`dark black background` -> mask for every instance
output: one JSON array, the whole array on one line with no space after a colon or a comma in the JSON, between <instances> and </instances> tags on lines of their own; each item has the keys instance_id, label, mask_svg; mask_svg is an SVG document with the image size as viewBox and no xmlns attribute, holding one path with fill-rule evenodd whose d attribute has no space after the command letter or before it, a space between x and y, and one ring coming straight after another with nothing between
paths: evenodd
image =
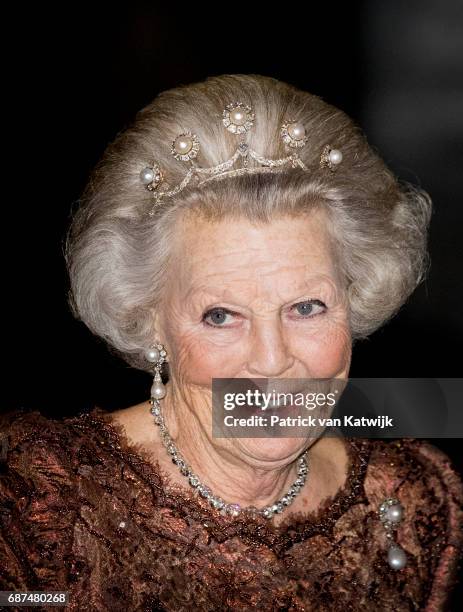
<instances>
[{"instance_id":1,"label":"dark black background","mask_svg":"<svg viewBox=\"0 0 463 612\"><path fill-rule=\"evenodd\" d=\"M434 205L430 239L431 269L428 278L391 322L354 348L351 377L461 377L463 327L461 278L463 209L461 181L463 156L463 12L460 0L368 1L364 2L284 4L250 7L249 3L216 4L209 9L152 2L77 4L27 7L20 3L3 22L11 41L4 53L4 83L9 107L4 116L4 131L13 130L13 144L7 154L13 170L2 178L10 194L4 197L2 230L4 288L3 345L3 411L21 406L55 416L72 414L99 405L110 410L144 401L149 396L150 376L132 369L109 354L104 345L70 315L66 302L67 281L61 247L72 204L79 196L89 172L113 137L132 120L136 112L164 89L225 73L255 73L276 77L318 95L349 113L365 130L370 141L400 177L421 185L432 194ZM463 471L461 440L434 440Z\"/></svg>"}]
</instances>

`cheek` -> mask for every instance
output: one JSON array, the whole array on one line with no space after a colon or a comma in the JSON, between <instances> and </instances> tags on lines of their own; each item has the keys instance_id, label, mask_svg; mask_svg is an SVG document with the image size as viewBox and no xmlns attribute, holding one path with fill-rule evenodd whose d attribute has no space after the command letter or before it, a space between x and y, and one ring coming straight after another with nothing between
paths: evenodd
<instances>
[{"instance_id":1,"label":"cheek","mask_svg":"<svg viewBox=\"0 0 463 612\"><path fill-rule=\"evenodd\" d=\"M326 329L322 329L306 337L302 336L294 340L297 345L297 354L299 358L305 365L309 376L315 378L332 378L337 376L341 377L346 374L350 364L351 352L351 337L347 325L343 324L331 325Z\"/></svg>"},{"instance_id":2,"label":"cheek","mask_svg":"<svg viewBox=\"0 0 463 612\"><path fill-rule=\"evenodd\" d=\"M171 342L173 356L172 361L175 366L176 378L196 385L209 386L212 378L221 378L234 377L244 358L242 351L245 342L230 342L229 336L227 342L213 342L205 337L199 332L178 334Z\"/></svg>"},{"instance_id":3,"label":"cheek","mask_svg":"<svg viewBox=\"0 0 463 612\"><path fill-rule=\"evenodd\" d=\"M206 340L200 335L185 335L176 339L175 361L177 378L181 377L183 381L202 386L209 386L212 378L233 378L242 368L247 359L245 342L234 342L232 346L225 347L222 342L217 344ZM350 364L351 348L351 338L347 325L338 325L307 335L295 334L290 341L291 351L304 366L305 376L315 378L332 378L337 376L341 377L346 374Z\"/></svg>"}]
</instances>

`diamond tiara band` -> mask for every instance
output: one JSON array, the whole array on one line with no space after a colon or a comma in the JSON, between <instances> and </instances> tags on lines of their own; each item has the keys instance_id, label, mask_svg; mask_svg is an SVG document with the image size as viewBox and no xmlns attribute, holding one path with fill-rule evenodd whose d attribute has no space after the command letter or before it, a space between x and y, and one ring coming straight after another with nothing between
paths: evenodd
<instances>
[{"instance_id":1,"label":"diamond tiara band","mask_svg":"<svg viewBox=\"0 0 463 612\"><path fill-rule=\"evenodd\" d=\"M289 164L294 168L299 167L306 171L309 170L300 158L297 151L306 145L308 139L304 125L296 120L285 120L280 129L280 135L288 151L294 150L289 156L279 159L268 159L251 149L244 139L253 126L255 116L251 106L238 102L227 104L223 112L222 123L227 130L241 138L236 150L231 158L215 166L209 167L198 166L194 160L201 149L198 135L188 130L177 136L171 145L171 153L178 160L191 165L183 180L178 185L171 187L165 180L165 174L159 163L155 159L152 164L142 169L139 176L141 183L153 194L154 204L148 214L152 217L164 198L171 197L181 192L195 178L197 187L213 180L246 174L273 172ZM341 151L326 145L321 152L319 166L329 168L332 172L341 163L343 156ZM249 158L254 160L260 165L256 167L248 167ZM241 167L234 167L240 158L243 162Z\"/></svg>"}]
</instances>

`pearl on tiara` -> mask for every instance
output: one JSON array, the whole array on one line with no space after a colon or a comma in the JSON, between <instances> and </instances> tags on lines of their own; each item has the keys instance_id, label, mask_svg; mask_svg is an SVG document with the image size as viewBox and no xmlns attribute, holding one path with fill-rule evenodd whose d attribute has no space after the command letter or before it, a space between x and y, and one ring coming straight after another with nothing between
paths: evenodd
<instances>
[{"instance_id":1,"label":"pearl on tiara","mask_svg":"<svg viewBox=\"0 0 463 612\"><path fill-rule=\"evenodd\" d=\"M200 146L198 136L189 131L186 131L178 136L172 143L171 151L174 157L178 160L185 161L189 161L195 158L199 152Z\"/></svg>"},{"instance_id":2,"label":"pearl on tiara","mask_svg":"<svg viewBox=\"0 0 463 612\"><path fill-rule=\"evenodd\" d=\"M337 165L341 163L343 156L341 151L336 149L332 149L329 154L330 161L332 165Z\"/></svg>"},{"instance_id":3,"label":"pearl on tiara","mask_svg":"<svg viewBox=\"0 0 463 612\"><path fill-rule=\"evenodd\" d=\"M281 135L285 144L291 147L295 148L299 148L305 146L307 139L305 128L303 124L299 122L293 121L288 121L283 124L281 128Z\"/></svg>"},{"instance_id":4,"label":"pearl on tiara","mask_svg":"<svg viewBox=\"0 0 463 612\"><path fill-rule=\"evenodd\" d=\"M331 145L326 145L324 148L320 158L320 167L327 167L331 170L334 170L336 166L342 162L343 156L342 152L340 150L331 148Z\"/></svg>"},{"instance_id":5,"label":"pearl on tiara","mask_svg":"<svg viewBox=\"0 0 463 612\"><path fill-rule=\"evenodd\" d=\"M151 167L145 167L140 173L140 179L143 185L145 185L148 190L152 191L158 187L163 180L163 175L160 168L158 164L154 163Z\"/></svg>"},{"instance_id":6,"label":"pearl on tiara","mask_svg":"<svg viewBox=\"0 0 463 612\"><path fill-rule=\"evenodd\" d=\"M254 114L251 106L239 102L228 104L223 112L223 123L227 130L235 134L241 134L250 130L254 122Z\"/></svg>"},{"instance_id":7,"label":"pearl on tiara","mask_svg":"<svg viewBox=\"0 0 463 612\"><path fill-rule=\"evenodd\" d=\"M140 173L140 178L143 184L146 185L150 184L153 181L154 177L154 172L152 168L149 167L145 167Z\"/></svg>"}]
</instances>

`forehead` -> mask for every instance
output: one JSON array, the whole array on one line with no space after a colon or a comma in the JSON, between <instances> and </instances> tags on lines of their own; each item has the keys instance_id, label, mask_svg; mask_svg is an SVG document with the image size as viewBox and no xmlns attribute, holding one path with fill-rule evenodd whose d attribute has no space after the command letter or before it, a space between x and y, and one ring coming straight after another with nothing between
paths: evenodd
<instances>
[{"instance_id":1,"label":"forehead","mask_svg":"<svg viewBox=\"0 0 463 612\"><path fill-rule=\"evenodd\" d=\"M212 222L193 217L185 218L178 226L175 237L172 277L186 281L190 288L237 283L250 283L259 285L275 283L290 283L323 277L335 280L337 274L336 263L326 224L326 219L322 211L314 211L302 216L277 218L268 223L252 223L246 219L225 219L219 222Z\"/></svg>"}]
</instances>

